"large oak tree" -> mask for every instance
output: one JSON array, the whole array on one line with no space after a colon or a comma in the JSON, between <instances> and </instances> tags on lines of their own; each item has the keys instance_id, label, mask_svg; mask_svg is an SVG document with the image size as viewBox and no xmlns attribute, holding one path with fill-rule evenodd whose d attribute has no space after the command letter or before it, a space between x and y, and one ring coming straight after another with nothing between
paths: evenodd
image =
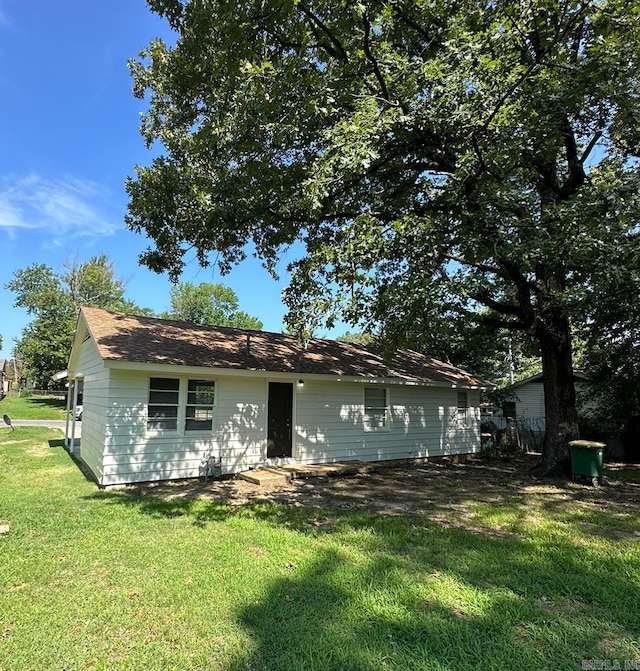
<instances>
[{"instance_id":1,"label":"large oak tree","mask_svg":"<svg viewBox=\"0 0 640 671\"><path fill-rule=\"evenodd\" d=\"M637 244L640 125L640 8L635 0L398 0L349 2L334 0L147 0L152 10L165 17L177 35L175 45L156 40L131 65L138 97L150 96L141 130L149 147L159 142L167 150L128 181L129 204L128 225L155 241L141 259L151 268L179 278L186 250L195 249L201 264L217 261L224 271L243 259L249 242L273 270L283 247L301 240L305 251L292 266L288 326L304 334L321 318L331 323L337 315L353 324L381 324L390 344L403 344L445 318L482 319L486 325L520 331L537 342L542 357L547 421L543 466L554 469L566 456L566 442L578 433L572 377L571 320L581 318L577 290L590 286L595 270L633 256Z\"/></svg>"}]
</instances>

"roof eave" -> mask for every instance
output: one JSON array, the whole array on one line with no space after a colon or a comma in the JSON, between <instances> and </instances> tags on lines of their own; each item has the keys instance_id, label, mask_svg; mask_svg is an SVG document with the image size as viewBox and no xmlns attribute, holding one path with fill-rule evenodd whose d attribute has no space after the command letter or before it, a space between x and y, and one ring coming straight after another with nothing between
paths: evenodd
<instances>
[{"instance_id":1,"label":"roof eave","mask_svg":"<svg viewBox=\"0 0 640 671\"><path fill-rule=\"evenodd\" d=\"M484 390L488 388L479 382L475 383L433 380L425 378L409 378L362 376L340 375L328 373L307 373L299 371L279 371L263 369L231 368L184 365L173 363L156 363L124 361L120 359L110 359L104 358L104 362L107 367L115 370L176 375L179 368L179 375L197 374L201 375L206 371L207 375L226 377L230 376L291 379L303 378L309 380L382 384L401 386L413 386L446 388L455 389Z\"/></svg>"}]
</instances>

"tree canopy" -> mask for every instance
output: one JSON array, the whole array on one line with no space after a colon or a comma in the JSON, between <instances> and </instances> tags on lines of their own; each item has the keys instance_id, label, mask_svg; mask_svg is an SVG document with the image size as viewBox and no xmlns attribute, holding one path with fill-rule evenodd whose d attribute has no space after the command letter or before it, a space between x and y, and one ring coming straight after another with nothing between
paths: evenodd
<instances>
[{"instance_id":1,"label":"tree canopy","mask_svg":"<svg viewBox=\"0 0 640 671\"><path fill-rule=\"evenodd\" d=\"M187 282L175 284L171 291L171 311L161 315L165 318L181 320L202 324L257 330L262 330L263 324L258 318L251 316L239 309L239 300L234 291L229 287L219 283L204 283L197 285Z\"/></svg>"},{"instance_id":2,"label":"tree canopy","mask_svg":"<svg viewBox=\"0 0 640 671\"><path fill-rule=\"evenodd\" d=\"M292 280L285 294L290 329L302 332L321 318L330 326L337 317L365 329L381 328L391 346L406 344L450 320L467 320L522 333L540 349L543 367L547 423L543 465L551 470L567 455L566 441L578 435L572 372L571 323L582 319L579 294L604 272L615 273L617 264L634 262L638 254L638 156L640 152L640 10L635 0L499 0L495 2L432 0L295 1L149 0L150 8L166 18L179 37L172 47L157 39L131 65L136 96L150 98L141 129L148 146L160 141L167 151L128 180L130 229L147 234L154 243L141 258L150 268L179 276L186 250L194 248L203 266L216 260L224 272L243 259L249 242L272 271L283 247L301 240L306 252L291 266Z\"/></svg>"},{"instance_id":3,"label":"tree canopy","mask_svg":"<svg viewBox=\"0 0 640 671\"><path fill-rule=\"evenodd\" d=\"M585 338L584 347L585 367L589 374L590 390L587 406L589 410L587 419L591 430L621 436L625 442L629 456L640 457L640 390L637 383L640 378L640 305L638 299L640 295L640 267L636 264L619 268L615 276L607 272L593 287L585 302L588 309L588 329L583 329Z\"/></svg>"}]
</instances>

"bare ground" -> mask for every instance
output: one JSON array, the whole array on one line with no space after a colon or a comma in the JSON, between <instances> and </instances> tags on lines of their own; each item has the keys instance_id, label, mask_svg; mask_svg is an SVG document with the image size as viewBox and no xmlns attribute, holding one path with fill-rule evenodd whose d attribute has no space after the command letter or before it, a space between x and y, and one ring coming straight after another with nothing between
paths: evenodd
<instances>
[{"instance_id":1,"label":"bare ground","mask_svg":"<svg viewBox=\"0 0 640 671\"><path fill-rule=\"evenodd\" d=\"M640 511L640 467L620 464L606 464L607 476L602 487L587 486L558 479L536 477L532 471L539 458L535 455L520 455L509 460L498 458L475 458L459 465L446 458L416 464L410 463L386 465L382 462L368 467L355 475L311 478L257 485L238 479L229 479L152 484L137 488L138 493L169 498L178 497L201 497L234 505L268 501L310 508L334 508L388 515L428 515L429 519L450 526L459 526L473 530L474 505L503 503L507 499L516 506L535 503L558 512L596 511L607 505L609 510L615 508L615 514L632 523L624 525L631 529L621 537L640 540L640 524L634 525ZM616 470L623 474L622 470L636 482L615 478Z\"/></svg>"}]
</instances>

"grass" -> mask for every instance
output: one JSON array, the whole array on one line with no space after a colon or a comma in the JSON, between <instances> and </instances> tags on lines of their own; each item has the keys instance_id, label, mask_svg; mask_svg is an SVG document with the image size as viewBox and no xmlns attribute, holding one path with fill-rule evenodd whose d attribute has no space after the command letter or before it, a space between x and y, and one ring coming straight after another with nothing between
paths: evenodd
<instances>
[{"instance_id":1,"label":"grass","mask_svg":"<svg viewBox=\"0 0 640 671\"><path fill-rule=\"evenodd\" d=\"M234 506L204 499L163 499L126 491L101 491L84 478L62 446L59 432L23 427L0 430L0 522L10 523L10 533L0 536L0 670L47 669L205 669L328 670L575 669L590 660L640 660L640 546L633 538L639 519L627 509L559 506L540 494L525 505L508 499L493 506L472 504L473 530L441 525L420 517L397 517L263 503Z\"/></svg>"},{"instance_id":2,"label":"grass","mask_svg":"<svg viewBox=\"0 0 640 671\"><path fill-rule=\"evenodd\" d=\"M622 481L640 484L640 469L634 468L616 467L615 469L611 468L604 468L604 475Z\"/></svg>"},{"instance_id":3,"label":"grass","mask_svg":"<svg viewBox=\"0 0 640 671\"><path fill-rule=\"evenodd\" d=\"M66 414L66 403L62 398L43 396L23 397L7 395L0 403L0 414L6 414L12 419L21 419L30 420L39 419L46 420L50 419L57 420L61 420L65 418Z\"/></svg>"}]
</instances>

